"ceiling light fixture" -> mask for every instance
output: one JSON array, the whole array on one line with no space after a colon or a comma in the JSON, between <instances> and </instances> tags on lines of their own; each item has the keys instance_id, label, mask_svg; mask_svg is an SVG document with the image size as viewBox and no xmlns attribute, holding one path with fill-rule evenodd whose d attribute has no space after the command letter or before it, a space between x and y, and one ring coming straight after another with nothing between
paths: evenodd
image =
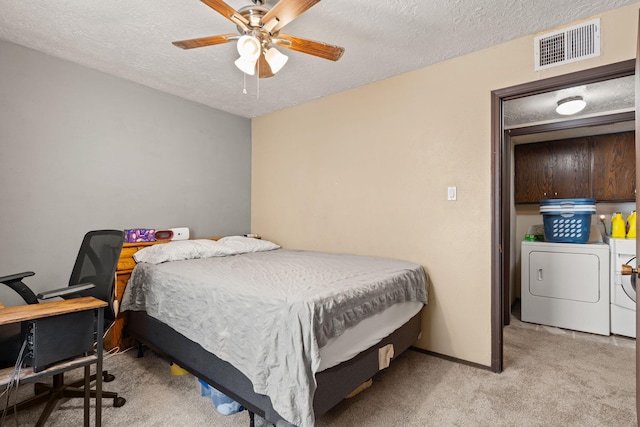
<instances>
[{"instance_id":1,"label":"ceiling light fixture","mask_svg":"<svg viewBox=\"0 0 640 427\"><path fill-rule=\"evenodd\" d=\"M586 103L581 96L575 96L558 100L557 105L556 112L561 115L572 115L577 113L581 111L586 107Z\"/></svg>"},{"instance_id":2,"label":"ceiling light fixture","mask_svg":"<svg viewBox=\"0 0 640 427\"><path fill-rule=\"evenodd\" d=\"M272 1L274 7L265 7L266 0L252 0L254 5L246 6L236 10L223 0L202 0L208 6L235 24L237 28L239 35L231 33L172 42L174 45L183 49L190 49L222 44L237 40L237 47L240 57L235 61L235 65L246 75L255 75L259 78L267 78L272 77L287 63L288 57L275 48L281 48L288 49L333 61L339 60L344 52L344 48L281 33L281 29L316 4L320 0L290 0Z\"/></svg>"},{"instance_id":3,"label":"ceiling light fixture","mask_svg":"<svg viewBox=\"0 0 640 427\"><path fill-rule=\"evenodd\" d=\"M271 69L274 74L278 72L285 65L288 60L288 56L283 54L273 47L268 49L265 53L265 58Z\"/></svg>"},{"instance_id":4,"label":"ceiling light fixture","mask_svg":"<svg viewBox=\"0 0 640 427\"><path fill-rule=\"evenodd\" d=\"M237 45L237 49L240 56L235 62L236 67L246 74L251 75L255 75L256 65L261 54L264 54L264 58L271 69L272 74L276 73L288 62L288 57L272 47L266 50L262 48L263 43L261 38L251 35L243 35L238 40Z\"/></svg>"},{"instance_id":5,"label":"ceiling light fixture","mask_svg":"<svg viewBox=\"0 0 640 427\"><path fill-rule=\"evenodd\" d=\"M235 62L235 65L242 71L247 74L251 75L255 75L255 65L261 53L261 43L255 36L244 35L239 38L237 45L237 49L240 56Z\"/></svg>"}]
</instances>

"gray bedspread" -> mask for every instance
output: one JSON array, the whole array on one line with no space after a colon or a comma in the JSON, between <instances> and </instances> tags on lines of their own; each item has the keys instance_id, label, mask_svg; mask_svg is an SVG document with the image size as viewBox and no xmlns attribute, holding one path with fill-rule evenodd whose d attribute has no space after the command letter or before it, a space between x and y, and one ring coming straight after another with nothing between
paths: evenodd
<instances>
[{"instance_id":1,"label":"gray bedspread","mask_svg":"<svg viewBox=\"0 0 640 427\"><path fill-rule=\"evenodd\" d=\"M269 396L275 410L292 424L304 427L314 425L313 398L316 386L315 377L319 364L319 350L329 338L341 335L344 330L398 302L413 301L427 302L426 277L424 269L417 264L380 258L279 249L231 256L172 262L156 265L141 263L134 270L122 300L122 310L142 310L236 367L253 382L255 392Z\"/></svg>"}]
</instances>

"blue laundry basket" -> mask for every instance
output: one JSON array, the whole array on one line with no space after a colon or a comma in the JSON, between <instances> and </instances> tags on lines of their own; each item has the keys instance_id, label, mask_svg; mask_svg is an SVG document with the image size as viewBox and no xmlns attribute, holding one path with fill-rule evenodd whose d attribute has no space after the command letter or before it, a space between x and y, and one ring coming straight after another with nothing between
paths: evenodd
<instances>
[{"instance_id":1,"label":"blue laundry basket","mask_svg":"<svg viewBox=\"0 0 640 427\"><path fill-rule=\"evenodd\" d=\"M552 199L540 201L540 212L543 216L545 240L548 242L561 243L576 243L581 244L588 243L592 216L596 211L595 206L595 199L591 198L574 198L572 199Z\"/></svg>"}]
</instances>

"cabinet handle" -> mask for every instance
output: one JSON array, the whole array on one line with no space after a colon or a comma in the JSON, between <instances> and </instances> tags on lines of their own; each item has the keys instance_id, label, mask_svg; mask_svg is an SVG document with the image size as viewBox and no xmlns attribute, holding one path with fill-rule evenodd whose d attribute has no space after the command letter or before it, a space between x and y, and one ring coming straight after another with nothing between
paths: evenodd
<instances>
[{"instance_id":1,"label":"cabinet handle","mask_svg":"<svg viewBox=\"0 0 640 427\"><path fill-rule=\"evenodd\" d=\"M557 192L554 192L554 196L557 196L558 195Z\"/></svg>"},{"instance_id":2,"label":"cabinet handle","mask_svg":"<svg viewBox=\"0 0 640 427\"><path fill-rule=\"evenodd\" d=\"M544 280L543 279L543 270L544 269L540 268L538 270L538 276L537 280L540 281Z\"/></svg>"},{"instance_id":3,"label":"cabinet handle","mask_svg":"<svg viewBox=\"0 0 640 427\"><path fill-rule=\"evenodd\" d=\"M543 192L543 196L545 196L546 198L547 194L546 192L545 192Z\"/></svg>"}]
</instances>

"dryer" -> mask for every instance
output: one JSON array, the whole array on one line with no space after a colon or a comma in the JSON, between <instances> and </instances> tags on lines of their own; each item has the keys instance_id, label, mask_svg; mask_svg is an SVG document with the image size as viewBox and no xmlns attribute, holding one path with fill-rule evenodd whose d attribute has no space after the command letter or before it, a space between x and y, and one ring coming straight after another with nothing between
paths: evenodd
<instances>
[{"instance_id":1,"label":"dryer","mask_svg":"<svg viewBox=\"0 0 640 427\"><path fill-rule=\"evenodd\" d=\"M636 243L635 239L610 238L608 240L611 250L611 292L610 296L611 312L611 333L636 338L636 291L631 282L631 276L623 276L621 273L621 267L624 263L635 267L637 265L636 254Z\"/></svg>"},{"instance_id":2,"label":"dryer","mask_svg":"<svg viewBox=\"0 0 640 427\"><path fill-rule=\"evenodd\" d=\"M521 317L522 321L593 333L604 335L610 335L610 246L604 243L581 244L522 241L521 275Z\"/></svg>"}]
</instances>

